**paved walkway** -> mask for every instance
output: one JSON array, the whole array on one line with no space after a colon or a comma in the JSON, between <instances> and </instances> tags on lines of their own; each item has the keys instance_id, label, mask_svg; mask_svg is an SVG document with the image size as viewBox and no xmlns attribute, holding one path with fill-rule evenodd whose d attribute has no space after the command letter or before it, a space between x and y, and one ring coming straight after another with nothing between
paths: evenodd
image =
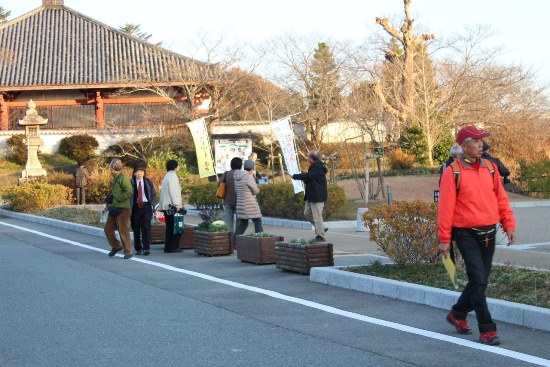
<instances>
[{"instance_id":1,"label":"paved walkway","mask_svg":"<svg viewBox=\"0 0 550 367\"><path fill-rule=\"evenodd\" d=\"M444 321L445 311L405 302L312 283L306 277L280 271L273 266L257 266L239 262L235 257L205 258L188 251L181 254L164 254L161 246L155 246L150 257L124 260L120 257L108 258L105 239L0 216L0 365L9 367L30 366L346 366L550 366L550 333L499 323L499 330L503 343L501 347L487 347L475 342L478 335L460 336ZM335 233L330 235L355 241L355 237ZM342 248L359 244L337 245Z\"/></svg>"}]
</instances>

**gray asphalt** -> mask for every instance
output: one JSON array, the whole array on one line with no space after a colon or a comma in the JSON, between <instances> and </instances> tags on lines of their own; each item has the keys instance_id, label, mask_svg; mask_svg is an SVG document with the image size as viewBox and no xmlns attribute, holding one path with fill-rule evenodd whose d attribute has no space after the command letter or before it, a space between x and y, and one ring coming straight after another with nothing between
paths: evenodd
<instances>
[{"instance_id":1,"label":"gray asphalt","mask_svg":"<svg viewBox=\"0 0 550 367\"><path fill-rule=\"evenodd\" d=\"M365 365L370 366L532 366L526 362L351 319L277 299L133 261L116 258L109 259L105 254L0 225L0 366L327 366ZM199 257L190 250L180 254L164 254L161 246L155 246L148 260L203 273L335 307L344 310L452 336L457 336L444 321L445 311L429 307L312 283L306 277L280 271L273 266L257 266L239 262L235 256L215 258ZM499 330L504 348L550 360L550 333L499 323ZM1 222L14 224L102 249L108 249L103 239L45 226L0 217ZM475 333L462 339L476 341Z\"/></svg>"}]
</instances>

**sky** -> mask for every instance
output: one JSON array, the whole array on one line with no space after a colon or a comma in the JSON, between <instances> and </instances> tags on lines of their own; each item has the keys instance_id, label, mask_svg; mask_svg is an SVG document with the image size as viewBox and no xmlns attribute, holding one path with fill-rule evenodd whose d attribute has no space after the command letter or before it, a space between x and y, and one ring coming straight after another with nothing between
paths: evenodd
<instances>
[{"instance_id":1,"label":"sky","mask_svg":"<svg viewBox=\"0 0 550 367\"><path fill-rule=\"evenodd\" d=\"M136 0L65 0L65 5L90 17L116 28L126 23L141 24L142 30L152 34L151 42L161 42L164 47L187 56L196 49L197 36L198 32L206 32L210 35L242 40L244 42L259 43L271 37L291 32L305 36L318 35L360 42L369 38L380 28L375 22L376 16L400 19L403 15L403 0L279 0L275 1L227 0L192 1L184 0L156 0L152 1ZM413 0L411 7L416 26L422 27L423 32L435 34L439 38L446 38L463 31L467 27L488 26L495 34L490 42L503 48L503 54L498 61L506 63L518 63L535 71L540 83L550 83L550 49L546 40L548 32L546 28L547 18L550 13L550 0ZM10 20L42 5L42 0L0 0L0 6L11 11Z\"/></svg>"}]
</instances>

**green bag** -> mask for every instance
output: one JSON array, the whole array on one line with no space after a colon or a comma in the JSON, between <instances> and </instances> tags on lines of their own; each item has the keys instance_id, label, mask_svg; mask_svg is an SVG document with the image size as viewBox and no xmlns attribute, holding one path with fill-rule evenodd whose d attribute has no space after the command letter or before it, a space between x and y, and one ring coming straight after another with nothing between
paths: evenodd
<instances>
[{"instance_id":1,"label":"green bag","mask_svg":"<svg viewBox=\"0 0 550 367\"><path fill-rule=\"evenodd\" d=\"M180 214L175 214L174 217L174 221L173 234L176 235L180 235L184 233L184 216Z\"/></svg>"}]
</instances>

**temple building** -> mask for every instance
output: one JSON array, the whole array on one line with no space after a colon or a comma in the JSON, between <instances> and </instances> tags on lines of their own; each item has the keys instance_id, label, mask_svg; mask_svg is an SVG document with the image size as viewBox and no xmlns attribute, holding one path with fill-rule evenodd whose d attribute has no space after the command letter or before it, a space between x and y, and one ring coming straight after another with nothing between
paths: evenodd
<instances>
[{"instance_id":1,"label":"temple building","mask_svg":"<svg viewBox=\"0 0 550 367\"><path fill-rule=\"evenodd\" d=\"M23 118L29 100L35 100L38 113L49 121L43 128L44 134L56 135L62 130L64 135L85 131L101 135L102 130L123 130L126 134L135 130L167 128L180 126L190 118L211 113L212 105L209 91L222 85L219 71L216 65L203 63L178 54L125 33L86 16L64 5L63 0L43 0L42 6L23 15L0 25L0 138L23 128L16 123Z\"/></svg>"}]
</instances>

